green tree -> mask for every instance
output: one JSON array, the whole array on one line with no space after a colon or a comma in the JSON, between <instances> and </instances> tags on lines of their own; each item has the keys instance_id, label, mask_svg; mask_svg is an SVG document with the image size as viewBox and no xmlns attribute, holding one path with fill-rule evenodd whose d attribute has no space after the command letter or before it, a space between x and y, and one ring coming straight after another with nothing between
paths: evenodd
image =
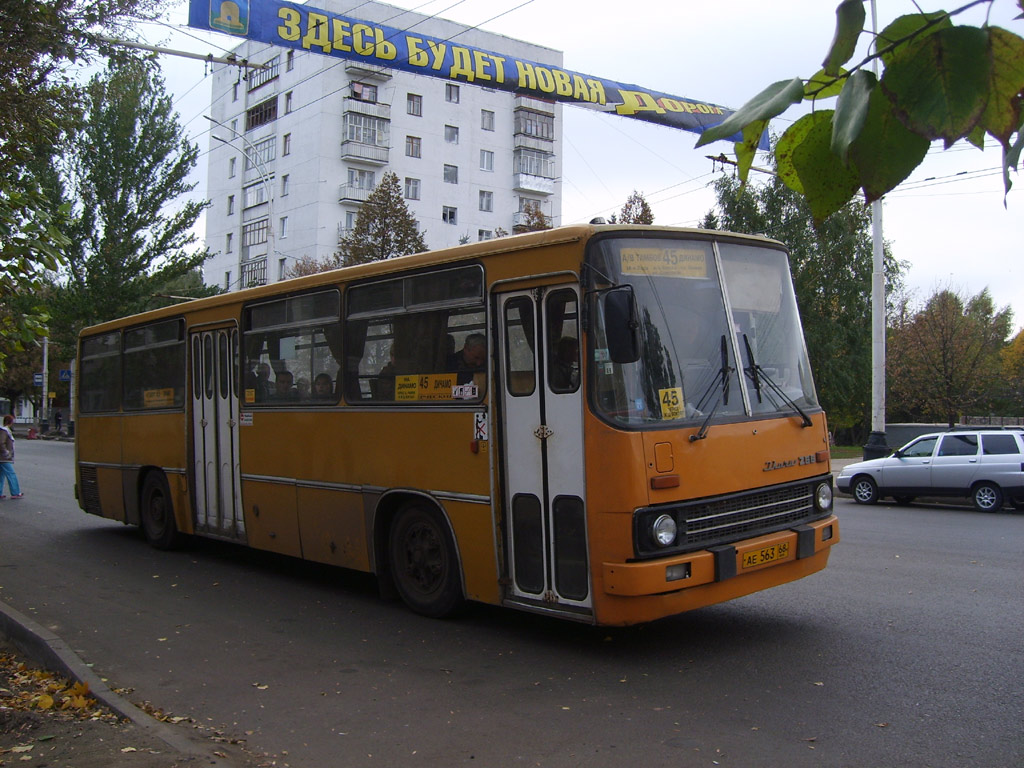
<instances>
[{"instance_id":1,"label":"green tree","mask_svg":"<svg viewBox=\"0 0 1024 768\"><path fill-rule=\"evenodd\" d=\"M27 168L37 156L49 156L65 132L75 124L80 114L81 91L68 64L85 61L112 48L100 36L123 33L128 22L157 16L161 0L5 0L0 18L0 155L0 306L6 307L14 295L40 296L46 273L60 267L63 248L70 243L62 231L64 209L54 208L42 190L39 178ZM44 332L47 316L38 301L20 313L0 312L0 372L6 355L23 349Z\"/></svg>"},{"instance_id":2,"label":"green tree","mask_svg":"<svg viewBox=\"0 0 1024 768\"><path fill-rule=\"evenodd\" d=\"M907 305L896 317L887 342L887 407L896 419L919 420L942 420L952 427L973 408L988 409L993 399L999 395L1003 370L1000 356L1011 328L1012 311L1007 307L997 310L986 288L973 297L966 297L948 288L935 292L918 311L911 311Z\"/></svg>"},{"instance_id":3,"label":"green tree","mask_svg":"<svg viewBox=\"0 0 1024 768\"><path fill-rule=\"evenodd\" d=\"M68 346L82 327L151 308L155 294L170 293L169 286L203 264L209 253L198 245L192 228L207 202L181 199L196 186L186 180L198 157L198 147L187 140L154 64L129 60L111 64L107 71L93 78L87 88L83 125L70 138L67 159L60 167L65 186L54 194L72 201L69 231L73 243L65 250L66 262L53 287L51 335Z\"/></svg>"},{"instance_id":4,"label":"green tree","mask_svg":"<svg viewBox=\"0 0 1024 768\"><path fill-rule=\"evenodd\" d=\"M838 7L836 32L820 71L809 78L780 81L766 88L735 113L700 137L697 146L740 133L743 139L735 145L741 180L746 181L756 148L770 120L802 101L812 102L813 110L789 126L776 145L778 173L790 188L805 196L817 223L845 205L860 189L868 202L877 200L904 180L920 164L933 140L942 139L946 148L963 139L982 149L987 134L1003 147L1004 187L1011 188L1010 171L1017 167L1024 144L1022 105L1024 86L1024 38L1007 30L986 24L980 27L953 24L954 17L978 5L993 6L996 0L974 0L953 11L923 12L899 17L878 34L869 56L847 69L865 25L866 14L863 0L843 0ZM879 79L868 66L877 60L885 70ZM834 110L822 107L823 100L838 97ZM1016 5L1024 11L1024 0L1016 0Z\"/></svg>"},{"instance_id":5,"label":"green tree","mask_svg":"<svg viewBox=\"0 0 1024 768\"><path fill-rule=\"evenodd\" d=\"M637 224L646 225L653 224L654 218L652 209L642 194L635 190L629 197L621 210L618 221L624 224ZM613 224L615 218L613 215Z\"/></svg>"},{"instance_id":6,"label":"green tree","mask_svg":"<svg viewBox=\"0 0 1024 768\"><path fill-rule=\"evenodd\" d=\"M336 261L330 268L368 263L402 256L428 250L423 235L418 229L416 220L405 203L399 179L394 172L387 172L360 208L352 231L340 240Z\"/></svg>"},{"instance_id":7,"label":"green tree","mask_svg":"<svg viewBox=\"0 0 1024 768\"><path fill-rule=\"evenodd\" d=\"M718 207L703 218L702 227L746 233L768 234L788 245L796 295L818 393L833 429L862 429L869 418L871 386L871 321L870 292L873 260L869 211L863 203L851 202L816 229L807 202L774 176L767 183L742 186L738 178L722 177L715 183ZM898 287L900 265L889 255L886 259L887 279L891 291ZM853 439L864 437L858 433Z\"/></svg>"}]
</instances>

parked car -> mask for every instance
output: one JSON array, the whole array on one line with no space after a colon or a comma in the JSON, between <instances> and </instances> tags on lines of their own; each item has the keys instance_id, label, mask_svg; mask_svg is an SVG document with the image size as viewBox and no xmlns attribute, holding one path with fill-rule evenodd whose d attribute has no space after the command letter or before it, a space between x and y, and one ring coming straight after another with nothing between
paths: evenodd
<instances>
[{"instance_id":1,"label":"parked car","mask_svg":"<svg viewBox=\"0 0 1024 768\"><path fill-rule=\"evenodd\" d=\"M1024 509L1024 429L977 429L928 434L916 438L884 458L854 463L842 468L835 482L839 491L852 495L855 501L862 504L874 504L880 497L891 496L900 504L909 504L919 496L950 496L970 498L978 511L999 511L1007 500L1018 510Z\"/></svg>"}]
</instances>

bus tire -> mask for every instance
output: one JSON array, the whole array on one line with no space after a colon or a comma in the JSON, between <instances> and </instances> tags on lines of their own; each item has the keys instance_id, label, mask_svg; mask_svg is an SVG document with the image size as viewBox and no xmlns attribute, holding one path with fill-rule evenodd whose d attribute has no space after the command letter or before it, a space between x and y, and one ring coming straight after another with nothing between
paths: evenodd
<instances>
[{"instance_id":1,"label":"bus tire","mask_svg":"<svg viewBox=\"0 0 1024 768\"><path fill-rule=\"evenodd\" d=\"M162 550L174 549L180 544L181 538L176 525L172 500L167 482L162 472L156 471L148 473L142 487L139 512L141 529L148 543L155 548Z\"/></svg>"},{"instance_id":2,"label":"bus tire","mask_svg":"<svg viewBox=\"0 0 1024 768\"><path fill-rule=\"evenodd\" d=\"M854 500L860 504L874 504L879 500L879 495L877 485L873 479L866 475L862 475L855 478L852 484L851 489Z\"/></svg>"},{"instance_id":3,"label":"bus tire","mask_svg":"<svg viewBox=\"0 0 1024 768\"><path fill-rule=\"evenodd\" d=\"M397 512L389 531L389 566L394 585L407 606L415 612L434 619L454 615L464 603L458 561L452 538L444 519L437 509L429 505L414 501L405 505Z\"/></svg>"},{"instance_id":4,"label":"bus tire","mask_svg":"<svg viewBox=\"0 0 1024 768\"><path fill-rule=\"evenodd\" d=\"M986 481L978 484L973 487L971 493L971 500L976 510L982 512L998 512L1002 508L1004 499L1002 491L999 486L990 482Z\"/></svg>"}]
</instances>

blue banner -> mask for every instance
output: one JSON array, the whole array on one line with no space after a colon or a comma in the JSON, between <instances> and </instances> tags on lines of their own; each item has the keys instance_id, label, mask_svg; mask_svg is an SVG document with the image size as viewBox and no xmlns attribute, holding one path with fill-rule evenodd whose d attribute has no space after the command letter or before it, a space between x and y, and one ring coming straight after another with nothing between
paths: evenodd
<instances>
[{"instance_id":1,"label":"blue banner","mask_svg":"<svg viewBox=\"0 0 1024 768\"><path fill-rule=\"evenodd\" d=\"M568 103L698 133L723 121L733 112L724 107L546 65L395 28L277 0L190 0L189 26L289 48L303 50L460 83L468 83L546 100Z\"/></svg>"}]
</instances>

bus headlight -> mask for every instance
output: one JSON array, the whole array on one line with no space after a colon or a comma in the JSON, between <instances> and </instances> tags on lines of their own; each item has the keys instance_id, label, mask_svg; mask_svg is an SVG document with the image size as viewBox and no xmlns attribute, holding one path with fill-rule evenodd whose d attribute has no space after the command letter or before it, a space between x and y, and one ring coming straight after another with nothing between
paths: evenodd
<instances>
[{"instance_id":1,"label":"bus headlight","mask_svg":"<svg viewBox=\"0 0 1024 768\"><path fill-rule=\"evenodd\" d=\"M665 547L672 545L675 542L677 533L677 526L673 517L664 513L656 519L652 525L652 538L658 546Z\"/></svg>"},{"instance_id":2,"label":"bus headlight","mask_svg":"<svg viewBox=\"0 0 1024 768\"><path fill-rule=\"evenodd\" d=\"M815 493L815 500L817 508L823 512L828 511L832 508L833 498L833 492L829 483L822 483L817 486Z\"/></svg>"}]
</instances>

